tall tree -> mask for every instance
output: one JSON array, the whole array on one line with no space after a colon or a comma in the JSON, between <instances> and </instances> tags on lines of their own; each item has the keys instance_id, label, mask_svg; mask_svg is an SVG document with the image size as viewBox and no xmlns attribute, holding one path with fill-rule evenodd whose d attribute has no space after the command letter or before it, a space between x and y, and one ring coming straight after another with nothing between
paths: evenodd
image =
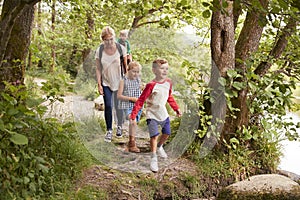
<instances>
[{"instance_id":1,"label":"tall tree","mask_svg":"<svg viewBox=\"0 0 300 200\"><path fill-rule=\"evenodd\" d=\"M24 64L28 50L30 39L32 24L34 17L34 5L40 0L5 0L3 4L1 16L0 27L0 90L3 90L5 86L4 81L15 83L23 83L24 79Z\"/></svg>"},{"instance_id":2,"label":"tall tree","mask_svg":"<svg viewBox=\"0 0 300 200\"><path fill-rule=\"evenodd\" d=\"M218 109L211 109L211 113L214 117L212 122L218 127L218 131L222 130L222 124L216 124L219 119L224 119L226 112L226 102L224 101L225 97L223 95L219 96L224 92L221 88L221 86L219 83L219 77L226 77L226 74L229 69L234 69L235 65L235 42L234 37L235 33L234 26L234 21L233 2L228 0L228 7L222 11L220 5L223 4L216 5L219 9L213 13L211 20L211 46L212 66L210 84L209 82L210 87L215 88L212 94L215 100L214 104L218 105Z\"/></svg>"},{"instance_id":3,"label":"tall tree","mask_svg":"<svg viewBox=\"0 0 300 200\"><path fill-rule=\"evenodd\" d=\"M274 4L270 5L268 0L251 1L236 3L238 1L224 0L213 0L214 9L211 21L211 45L213 66L212 71L217 68L221 77L225 79L233 79L230 85L225 85L228 87L223 92L231 91L231 95L226 108L221 108L226 110L226 117L224 125L220 131L222 139L229 143L230 138L234 137L236 133L248 127L251 115L249 111L250 105L250 100L254 99L249 92L249 77L250 69L255 68L253 77L257 76L261 77L267 73L274 62L279 59L287 46L289 37L295 33L296 27L299 21L295 12L280 11L285 9L293 11L296 7L294 1L279 2L279 5ZM268 18L273 18L270 16L280 17L285 19L286 24L284 28L279 28L274 44L269 53L266 60L262 60L260 64L255 67L255 65L251 66L247 65L259 48L264 29L268 23ZM242 24L242 28L239 33L236 29L242 6L243 6L247 13L246 17ZM217 85L218 81L218 77L212 73L211 82L216 82L212 85ZM235 70L238 74L233 77L232 75L228 76L230 70ZM237 38L236 45L234 39Z\"/></svg>"}]
</instances>

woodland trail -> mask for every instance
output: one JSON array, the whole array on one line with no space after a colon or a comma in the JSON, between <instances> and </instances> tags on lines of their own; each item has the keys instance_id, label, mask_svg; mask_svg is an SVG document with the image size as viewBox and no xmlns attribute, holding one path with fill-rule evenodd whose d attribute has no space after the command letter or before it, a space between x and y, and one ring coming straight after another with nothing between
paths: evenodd
<instances>
[{"instance_id":1,"label":"woodland trail","mask_svg":"<svg viewBox=\"0 0 300 200\"><path fill-rule=\"evenodd\" d=\"M123 135L121 138L117 138L114 133L112 143L108 143L104 142L105 130L102 129L99 123L99 119L103 118L103 111L99 111L95 109L94 102L86 100L81 96L72 96L63 96L64 102L57 101L50 106L48 106L49 109L45 116L54 117L64 122L69 121L75 121L76 123L77 130L84 144L91 154L102 163L111 168L123 171L151 173L149 168L150 154L150 148L149 137L146 125L138 126L136 136L137 142L137 146L141 149L141 153L129 153L126 148L128 140L128 121L126 120L123 125ZM179 144L175 143L166 145L165 144L165 149L168 155L168 159L159 159L160 168L164 168L176 161L181 156L184 151L185 145L179 146L185 142ZM188 137L182 136L182 137L186 138Z\"/></svg>"}]
</instances>

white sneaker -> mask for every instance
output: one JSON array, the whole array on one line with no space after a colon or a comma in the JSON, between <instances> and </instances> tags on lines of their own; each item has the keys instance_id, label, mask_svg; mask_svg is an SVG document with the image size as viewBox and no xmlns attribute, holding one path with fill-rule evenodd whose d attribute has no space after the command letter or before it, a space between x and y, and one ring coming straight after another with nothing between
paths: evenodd
<instances>
[{"instance_id":1,"label":"white sneaker","mask_svg":"<svg viewBox=\"0 0 300 200\"><path fill-rule=\"evenodd\" d=\"M168 156L165 151L163 147L164 146L161 146L157 148L157 153L160 157L165 158L169 157Z\"/></svg>"},{"instance_id":2,"label":"white sneaker","mask_svg":"<svg viewBox=\"0 0 300 200\"><path fill-rule=\"evenodd\" d=\"M112 131L110 130L108 131L107 132L104 139L105 142L111 142L112 138Z\"/></svg>"},{"instance_id":3,"label":"white sneaker","mask_svg":"<svg viewBox=\"0 0 300 200\"><path fill-rule=\"evenodd\" d=\"M151 171L155 173L158 171L158 163L157 156L155 156L151 158L150 167Z\"/></svg>"},{"instance_id":4,"label":"white sneaker","mask_svg":"<svg viewBox=\"0 0 300 200\"><path fill-rule=\"evenodd\" d=\"M118 137L122 137L122 128L123 127L119 126L117 128L116 136Z\"/></svg>"}]
</instances>

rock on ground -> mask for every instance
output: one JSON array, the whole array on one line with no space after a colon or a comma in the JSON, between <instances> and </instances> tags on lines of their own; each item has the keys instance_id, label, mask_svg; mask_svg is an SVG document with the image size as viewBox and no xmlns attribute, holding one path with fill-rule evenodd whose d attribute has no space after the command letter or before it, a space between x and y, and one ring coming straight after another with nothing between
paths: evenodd
<instances>
[{"instance_id":1,"label":"rock on ground","mask_svg":"<svg viewBox=\"0 0 300 200\"><path fill-rule=\"evenodd\" d=\"M264 175L259 175L253 176L246 180L232 184L222 190L218 196L216 200L255 200L300 200L300 188L299 184L287 177L281 175L275 174L266 174Z\"/></svg>"}]
</instances>

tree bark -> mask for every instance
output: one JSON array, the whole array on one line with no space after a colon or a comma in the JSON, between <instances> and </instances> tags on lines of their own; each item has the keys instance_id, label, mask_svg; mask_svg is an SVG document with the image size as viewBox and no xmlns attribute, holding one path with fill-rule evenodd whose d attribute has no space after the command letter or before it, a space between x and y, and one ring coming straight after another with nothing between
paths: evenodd
<instances>
[{"instance_id":1,"label":"tree bark","mask_svg":"<svg viewBox=\"0 0 300 200\"><path fill-rule=\"evenodd\" d=\"M7 47L9 40L15 21L22 11L23 11L25 4L21 4L19 1L15 0L10 1L6 0L7 1L4 1L2 10L0 26L0 66L1 66L5 56L6 47Z\"/></svg>"},{"instance_id":2,"label":"tree bark","mask_svg":"<svg viewBox=\"0 0 300 200\"><path fill-rule=\"evenodd\" d=\"M42 33L42 7L41 2L39 2L37 8L36 25L38 33L38 37L41 37ZM40 57L37 64L37 68L43 68L43 59L41 58ZM39 51L42 51L42 47L40 41L37 42L37 47Z\"/></svg>"},{"instance_id":3,"label":"tree bark","mask_svg":"<svg viewBox=\"0 0 300 200\"><path fill-rule=\"evenodd\" d=\"M37 1L26 1L12 0L4 1L2 13L1 18L1 32L0 37L1 41L0 60L0 90L4 90L5 86L4 81L17 84L24 82L24 74L25 68L24 64L26 59L26 55L28 52L28 48L30 43L30 39L33 19L34 19L34 5Z\"/></svg>"},{"instance_id":4,"label":"tree bark","mask_svg":"<svg viewBox=\"0 0 300 200\"><path fill-rule=\"evenodd\" d=\"M50 73L54 72L54 71L56 64L56 48L54 40L55 40L55 36L54 36L55 31L56 15L56 0L52 0L51 11L51 29L53 34L52 34L51 38L52 42L51 47L51 57L52 59L49 71L50 71Z\"/></svg>"},{"instance_id":5,"label":"tree bark","mask_svg":"<svg viewBox=\"0 0 300 200\"><path fill-rule=\"evenodd\" d=\"M15 21L20 14L21 13L22 13L25 8L25 6L31 6L36 5L34 4L38 2L41 0L4 0L3 6L2 7L2 11L0 21L0 65L1 67L4 58L5 52L11 33L12 29L14 25Z\"/></svg>"},{"instance_id":6,"label":"tree bark","mask_svg":"<svg viewBox=\"0 0 300 200\"><path fill-rule=\"evenodd\" d=\"M83 64L83 68L84 72L88 74L90 76L94 78L96 78L95 73L94 74L96 65L92 63L95 63L94 60L90 60L92 59L88 56L90 55L92 51L91 48L84 48L82 52L82 56L83 60L82 59ZM87 25L85 33L86 35L87 40L90 41L88 40L92 41L93 37L93 31L95 26L95 22L92 15L89 13L87 13L87 17L86 24Z\"/></svg>"},{"instance_id":7,"label":"tree bark","mask_svg":"<svg viewBox=\"0 0 300 200\"><path fill-rule=\"evenodd\" d=\"M270 60L275 58L276 59L280 57L286 47L286 46L288 42L288 37L290 37L295 31L298 23L295 19L290 16L287 25L283 28L282 32L279 37L276 43L273 48L269 54L268 60L261 62L255 70L254 73L260 76L261 77L265 75L270 68L272 64L271 64Z\"/></svg>"},{"instance_id":8,"label":"tree bark","mask_svg":"<svg viewBox=\"0 0 300 200\"><path fill-rule=\"evenodd\" d=\"M255 52L258 48L260 40L262 35L263 29L263 24L260 20L266 18L267 13L259 9L254 9L248 11L244 24L236 44L235 49L235 57L236 59L235 64L235 68L242 76L242 78L238 78L233 81L243 82L247 81L246 78L247 68L245 63L249 58L251 54ZM231 117L227 117L224 129L229 133L235 133L239 129L243 128L243 125L247 126L249 122L249 111L247 103L247 99L248 91L247 87L238 91L238 97L232 99L232 106L240 110L233 113L236 118ZM266 9L268 4L268 0L260 0L262 7Z\"/></svg>"},{"instance_id":9,"label":"tree bark","mask_svg":"<svg viewBox=\"0 0 300 200\"><path fill-rule=\"evenodd\" d=\"M238 22L239 17L242 13L242 9L241 4L239 1L234 1L233 6L234 23L234 29L236 29Z\"/></svg>"},{"instance_id":10,"label":"tree bark","mask_svg":"<svg viewBox=\"0 0 300 200\"><path fill-rule=\"evenodd\" d=\"M224 120L227 107L225 96L224 94L225 90L219 83L219 78L222 77L226 78L226 74L228 69L233 69L234 67L235 54L234 27L233 2L227 0L228 6L226 9L226 14L220 10L213 12L211 22L211 48L212 62L211 77L209 85L212 89L211 96L214 100L211 106L211 112L213 117L212 121L212 125L216 127L216 132L221 132L221 137L224 137L223 126L223 122L220 122L220 120ZM218 1L220 8L222 4L222 0Z\"/></svg>"}]
</instances>

